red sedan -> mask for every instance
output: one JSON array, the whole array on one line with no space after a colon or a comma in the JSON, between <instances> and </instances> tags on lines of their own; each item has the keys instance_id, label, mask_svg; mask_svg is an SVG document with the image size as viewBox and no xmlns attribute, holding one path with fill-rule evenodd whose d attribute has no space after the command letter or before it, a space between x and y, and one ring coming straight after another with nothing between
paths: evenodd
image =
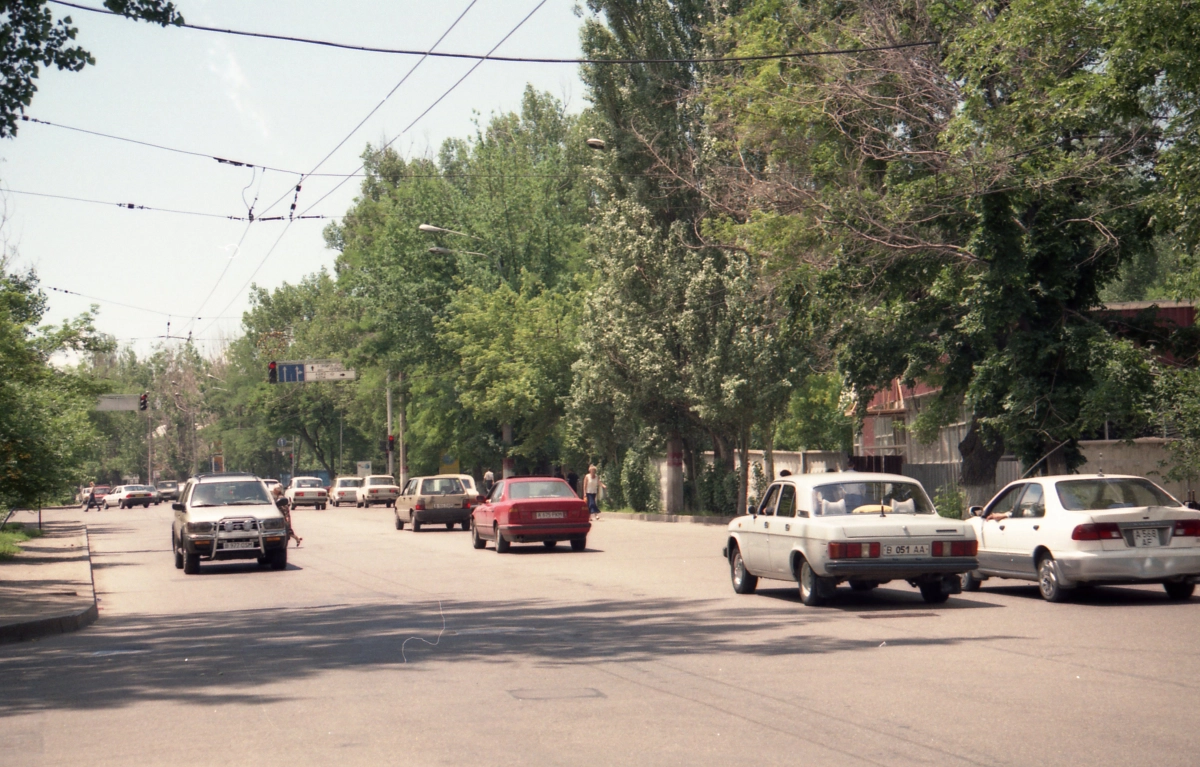
<instances>
[{"instance_id":1,"label":"red sedan","mask_svg":"<svg viewBox=\"0 0 1200 767\"><path fill-rule=\"evenodd\" d=\"M471 521L473 548L483 549L488 541L494 541L498 553L508 552L511 543L541 542L547 548L553 548L559 541L568 540L573 551L584 551L591 524L587 504L575 494L564 480L552 478L519 477L506 479L496 484L487 500L473 510Z\"/></svg>"}]
</instances>

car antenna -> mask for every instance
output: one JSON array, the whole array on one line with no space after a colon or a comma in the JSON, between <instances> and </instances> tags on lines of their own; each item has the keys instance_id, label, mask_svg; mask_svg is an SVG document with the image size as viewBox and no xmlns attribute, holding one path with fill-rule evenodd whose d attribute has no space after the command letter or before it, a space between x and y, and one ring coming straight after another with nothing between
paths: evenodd
<instances>
[{"instance_id":1,"label":"car antenna","mask_svg":"<svg viewBox=\"0 0 1200 767\"><path fill-rule=\"evenodd\" d=\"M1103 454L1101 451L1098 455L1098 461L1099 465L1097 473L1097 476L1102 477L1104 476L1103 465Z\"/></svg>"}]
</instances>

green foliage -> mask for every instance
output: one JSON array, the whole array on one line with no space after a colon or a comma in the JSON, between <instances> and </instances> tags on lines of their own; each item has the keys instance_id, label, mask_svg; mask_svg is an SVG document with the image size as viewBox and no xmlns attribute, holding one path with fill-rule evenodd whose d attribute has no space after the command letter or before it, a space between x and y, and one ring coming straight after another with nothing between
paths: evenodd
<instances>
[{"instance_id":1,"label":"green foliage","mask_svg":"<svg viewBox=\"0 0 1200 767\"><path fill-rule=\"evenodd\" d=\"M719 462L702 465L696 482L699 505L698 513L722 516L735 516L738 510L739 480L737 473Z\"/></svg>"},{"instance_id":2,"label":"green foliage","mask_svg":"<svg viewBox=\"0 0 1200 767\"><path fill-rule=\"evenodd\" d=\"M939 487L932 500L938 514L942 517L954 519L965 519L966 505L966 496L958 486L951 484L947 484Z\"/></svg>"},{"instance_id":3,"label":"green foliage","mask_svg":"<svg viewBox=\"0 0 1200 767\"><path fill-rule=\"evenodd\" d=\"M35 527L30 527L20 524L9 524L0 529L0 560L12 559L20 553L20 544L43 536L43 531Z\"/></svg>"},{"instance_id":4,"label":"green foliage","mask_svg":"<svg viewBox=\"0 0 1200 767\"><path fill-rule=\"evenodd\" d=\"M1157 379L1155 391L1155 402L1159 413L1170 414L1170 421L1178 438L1166 444L1171 457L1165 476L1168 480L1193 483L1200 479L1200 369L1170 369Z\"/></svg>"},{"instance_id":5,"label":"green foliage","mask_svg":"<svg viewBox=\"0 0 1200 767\"><path fill-rule=\"evenodd\" d=\"M638 512L650 512L659 510L660 501L659 484L657 474L653 469L646 455L638 449L631 449L625 454L620 477L620 483L624 505Z\"/></svg>"},{"instance_id":6,"label":"green foliage","mask_svg":"<svg viewBox=\"0 0 1200 767\"><path fill-rule=\"evenodd\" d=\"M801 379L790 397L786 414L776 427L775 448L781 450L828 450L850 452L853 444L854 419L845 413L848 409L844 401L841 379L836 373L812 373Z\"/></svg>"}]
</instances>

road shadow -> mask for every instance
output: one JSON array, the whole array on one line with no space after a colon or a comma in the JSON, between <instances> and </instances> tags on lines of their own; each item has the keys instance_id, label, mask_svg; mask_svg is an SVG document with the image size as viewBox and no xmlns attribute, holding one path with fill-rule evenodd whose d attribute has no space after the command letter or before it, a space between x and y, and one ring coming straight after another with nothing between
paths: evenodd
<instances>
[{"instance_id":1,"label":"road shadow","mask_svg":"<svg viewBox=\"0 0 1200 767\"><path fill-rule=\"evenodd\" d=\"M916 609L936 611L947 611L984 608L1000 608L1003 604L983 601L963 595L953 595L943 604L930 604L925 602L918 591L881 586L866 592L857 592L845 586L838 587L832 600L820 608L806 608L801 604L797 587L764 588L760 586L755 594L772 599L793 603L803 609L853 613L858 612L885 612L900 609Z\"/></svg>"},{"instance_id":2,"label":"road shadow","mask_svg":"<svg viewBox=\"0 0 1200 767\"><path fill-rule=\"evenodd\" d=\"M1096 586L1072 589L1066 602L1083 606L1100 607L1118 607L1135 606L1158 607L1183 607L1200 605L1200 597L1183 600L1170 599L1161 585L1149 584L1143 586ZM973 596L994 594L1036 601L1043 601L1037 585L1031 582L1012 581L1002 585L991 585L990 581L984 584L980 591L974 592Z\"/></svg>"},{"instance_id":3,"label":"road shadow","mask_svg":"<svg viewBox=\"0 0 1200 767\"><path fill-rule=\"evenodd\" d=\"M730 606L730 600L598 600L588 603L446 600L406 604L384 603L197 614L113 616L78 634L17 646L0 647L0 673L5 681L0 716L59 709L88 709L167 701L203 706L227 700L249 704L276 700L263 686L336 670L404 670L419 673L431 663L532 663L554 665L615 661L636 662L694 654L726 653L767 658L795 655L829 655L873 651L880 642L824 636L814 630L837 617L832 611ZM965 636L897 638L899 644L929 647L976 645L985 640L1020 637ZM212 573L240 565L213 566Z\"/></svg>"}]
</instances>

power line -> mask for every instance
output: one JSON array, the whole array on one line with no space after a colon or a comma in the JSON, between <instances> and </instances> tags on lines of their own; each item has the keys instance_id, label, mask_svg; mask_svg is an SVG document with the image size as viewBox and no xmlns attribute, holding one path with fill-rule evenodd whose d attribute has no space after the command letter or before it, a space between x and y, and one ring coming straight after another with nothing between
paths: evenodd
<instances>
[{"instance_id":1,"label":"power line","mask_svg":"<svg viewBox=\"0 0 1200 767\"><path fill-rule=\"evenodd\" d=\"M456 53L398 49L349 44L277 34L253 32L182 23L173 26L196 30L238 36L307 44L338 49L377 53L493 61L511 63L614 65L729 63L778 60L784 59L847 55L937 45L941 41L934 40L920 41L879 46L839 49L827 49L744 56L649 59L634 58L612 59L522 57L494 56L487 54ZM124 16L115 12L59 0L48 0L56 4L95 13Z\"/></svg>"},{"instance_id":2,"label":"power line","mask_svg":"<svg viewBox=\"0 0 1200 767\"><path fill-rule=\"evenodd\" d=\"M91 300L116 305L122 307L155 314L168 317L176 317L189 320L194 319L199 320L205 318L199 317L185 317L181 315L129 304L106 298L99 297L81 293L74 291L51 286L42 286L47 289L59 293L81 297ZM226 316L211 318L208 319L239 319L235 316Z\"/></svg>"},{"instance_id":3,"label":"power line","mask_svg":"<svg viewBox=\"0 0 1200 767\"><path fill-rule=\"evenodd\" d=\"M252 213L249 217L154 207L133 203L115 202L57 194L35 192L5 188L2 192L15 194L109 206L113 206L124 209L168 213L172 214L250 222L257 221L279 221L286 220L284 216L261 217L255 218ZM340 218L338 216L312 215L304 215L295 218L320 219Z\"/></svg>"}]
</instances>

